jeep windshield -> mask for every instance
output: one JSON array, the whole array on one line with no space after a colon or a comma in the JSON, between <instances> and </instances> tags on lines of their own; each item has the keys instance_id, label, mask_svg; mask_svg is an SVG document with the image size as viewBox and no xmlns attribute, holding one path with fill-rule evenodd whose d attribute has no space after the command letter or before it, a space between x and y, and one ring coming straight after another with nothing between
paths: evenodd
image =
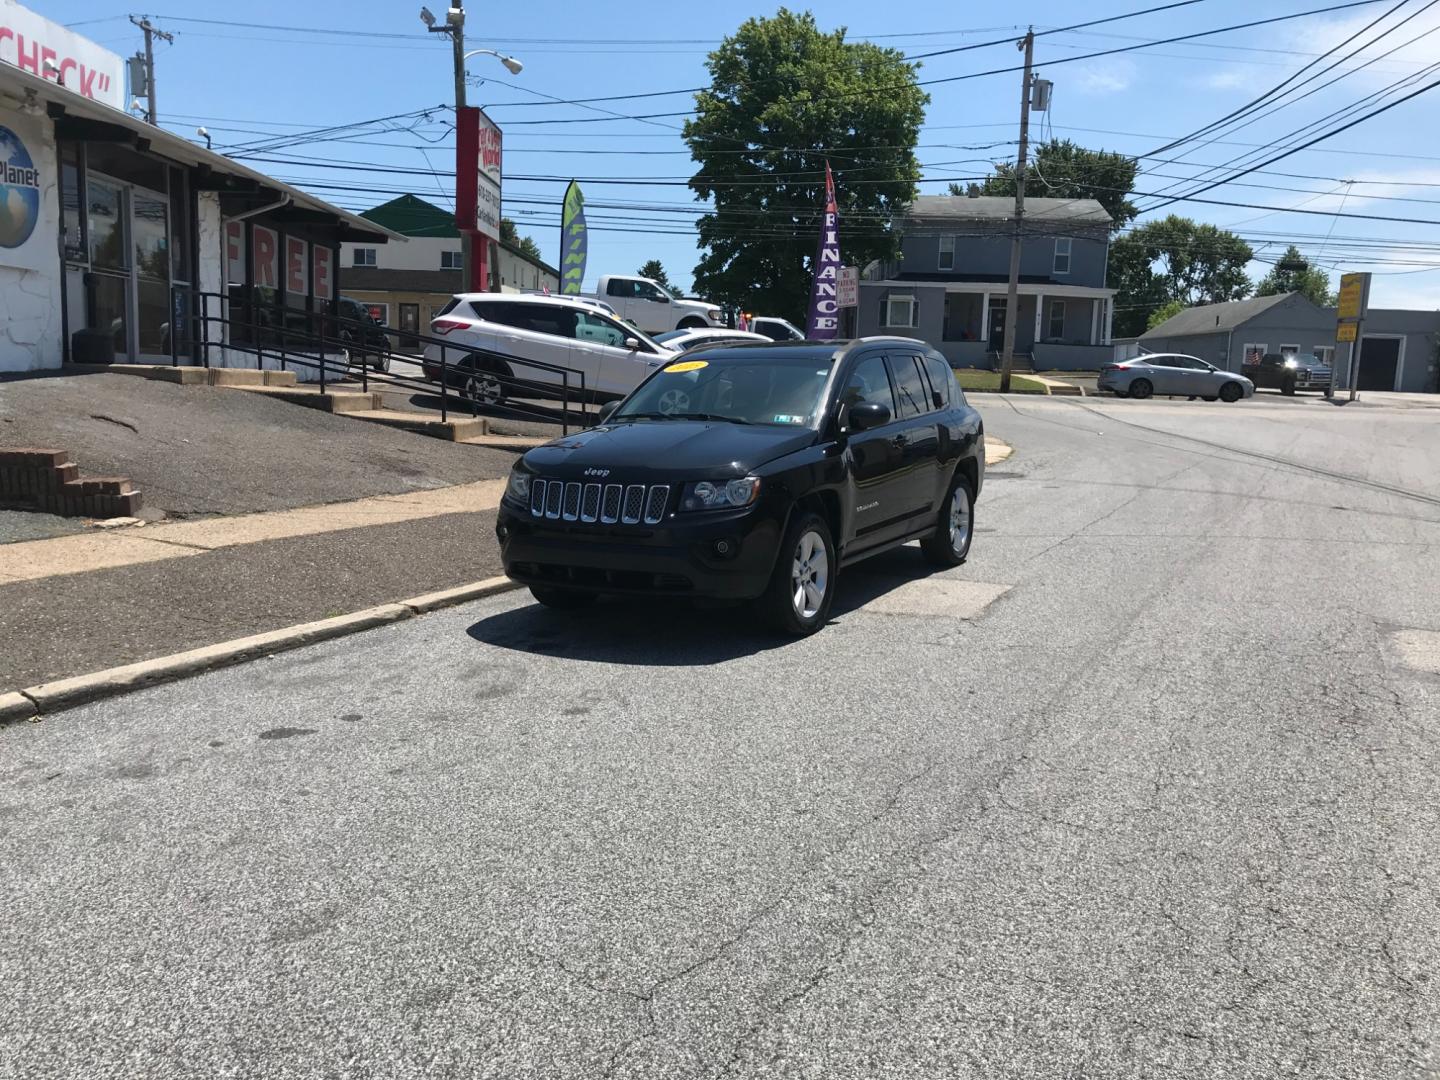
<instances>
[{"instance_id":1,"label":"jeep windshield","mask_svg":"<svg viewBox=\"0 0 1440 1080\"><path fill-rule=\"evenodd\" d=\"M816 426L824 405L824 390L831 371L829 360L799 355L792 356L758 355L737 350L725 350L733 355L713 354L704 358L679 360L656 373L614 412L609 421L664 421L693 419L782 426Z\"/></svg>"}]
</instances>

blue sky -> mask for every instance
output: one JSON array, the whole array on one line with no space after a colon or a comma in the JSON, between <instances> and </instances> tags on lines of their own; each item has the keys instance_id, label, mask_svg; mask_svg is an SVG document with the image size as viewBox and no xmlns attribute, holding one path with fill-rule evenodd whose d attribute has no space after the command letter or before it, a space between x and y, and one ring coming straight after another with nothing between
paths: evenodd
<instances>
[{"instance_id":1,"label":"blue sky","mask_svg":"<svg viewBox=\"0 0 1440 1080\"><path fill-rule=\"evenodd\" d=\"M467 48L490 47L522 59L525 69L512 77L491 57L472 58L470 94L506 131L506 211L553 262L558 246L557 212L567 178L582 177L592 215L625 218L624 231L593 231L588 273L629 272L653 256L684 286L698 257L693 238L682 234L694 201L680 183L600 184L598 177L682 181L694 170L677 130L683 117L603 121L603 113L545 100L687 88L705 83L705 52L750 15L773 14L775 6L744 3L706 5L601 0L574 4L475 4L468 17ZM187 135L204 123L219 148L445 105L454 99L448 39L424 32L416 0L217 3L163 3L150 17L176 38L157 52L159 108L163 124ZM1180 9L1037 39L1037 68L1055 84L1053 107L1038 132L1137 155L1221 117L1291 75L1303 77L1318 56L1394 6L1394 0L1179 44L1157 45L1113 57L1074 60L1086 53L1321 7L1336 0L1267 4L1206 0ZM1440 308L1440 224L1404 224L1269 211L1265 207L1343 211L1440 222L1440 89L1275 165L1206 194L1206 198L1258 204L1262 209L1179 203L1164 209L1235 229L1273 260L1293 238L1320 263L1375 272L1372 305ZM449 208L454 144L440 110L346 133L344 139L271 150L251 163L351 209L364 209L406 189ZM1191 143L1146 163L1137 190L1154 193L1198 172L1198 166L1229 161L1407 76L1427 84L1425 65L1440 64L1440 9L1421 12L1422 0L1410 0L1349 49L1397 27L1319 82L1373 59L1365 68L1210 145ZM898 7L831 0L819 22L914 53L978 42L1154 6L1157 0L1085 5L1033 2L1010 7L914 2ZM981 175L1014 150L1019 75L1004 73L935 85L917 155L928 178ZM38 11L125 55L142 40L113 0L31 1ZM1009 44L927 59L920 78L940 78L1011 66L1019 55ZM682 112L693 104L686 94L597 105L629 114ZM211 24L197 20L335 29L355 36ZM596 203L641 203L648 208L598 209ZM944 180L929 180L921 193L943 193Z\"/></svg>"}]
</instances>

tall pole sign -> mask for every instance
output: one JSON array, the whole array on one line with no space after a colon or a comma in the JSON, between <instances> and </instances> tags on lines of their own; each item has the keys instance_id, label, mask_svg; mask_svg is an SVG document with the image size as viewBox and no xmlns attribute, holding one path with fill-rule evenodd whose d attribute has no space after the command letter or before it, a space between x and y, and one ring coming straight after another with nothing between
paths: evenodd
<instances>
[{"instance_id":1,"label":"tall pole sign","mask_svg":"<svg viewBox=\"0 0 1440 1080\"><path fill-rule=\"evenodd\" d=\"M503 168L503 139L501 131L480 108L466 107L457 111L456 206L457 227L463 232L492 240L500 239L501 199ZM466 288L483 289L486 283L488 259L485 252L486 245L483 240L477 247L472 281L466 283Z\"/></svg>"},{"instance_id":2,"label":"tall pole sign","mask_svg":"<svg viewBox=\"0 0 1440 1080\"><path fill-rule=\"evenodd\" d=\"M1371 278L1370 273L1352 273L1342 275L1337 310L1336 343L1347 343L1349 347L1346 373L1349 390L1349 400L1353 402L1357 398L1359 365L1363 360L1363 323L1367 312ZM1334 387L1333 366L1332 366L1332 395Z\"/></svg>"},{"instance_id":3,"label":"tall pole sign","mask_svg":"<svg viewBox=\"0 0 1440 1080\"><path fill-rule=\"evenodd\" d=\"M825 211L817 251L811 297L806 326L806 340L833 340L837 335L839 321L837 300L838 278L841 265L838 235L838 211L833 178L828 160L825 171Z\"/></svg>"}]
</instances>

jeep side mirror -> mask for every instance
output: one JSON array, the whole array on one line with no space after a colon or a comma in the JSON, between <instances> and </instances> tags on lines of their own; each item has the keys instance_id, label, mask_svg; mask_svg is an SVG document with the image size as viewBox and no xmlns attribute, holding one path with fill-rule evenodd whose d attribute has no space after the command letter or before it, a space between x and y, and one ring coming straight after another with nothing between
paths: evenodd
<instances>
[{"instance_id":1,"label":"jeep side mirror","mask_svg":"<svg viewBox=\"0 0 1440 1080\"><path fill-rule=\"evenodd\" d=\"M615 411L618 406L619 402L615 401L609 401L600 406L597 413L597 423L604 423Z\"/></svg>"},{"instance_id":2,"label":"jeep side mirror","mask_svg":"<svg viewBox=\"0 0 1440 1080\"><path fill-rule=\"evenodd\" d=\"M639 349L641 344L638 338L632 337L627 337L624 343L624 347L632 351L635 351Z\"/></svg>"},{"instance_id":3,"label":"jeep side mirror","mask_svg":"<svg viewBox=\"0 0 1440 1080\"><path fill-rule=\"evenodd\" d=\"M858 402L850 406L848 412L848 426L856 433L882 426L890 422L891 414L890 409L882 403L872 402Z\"/></svg>"}]
</instances>

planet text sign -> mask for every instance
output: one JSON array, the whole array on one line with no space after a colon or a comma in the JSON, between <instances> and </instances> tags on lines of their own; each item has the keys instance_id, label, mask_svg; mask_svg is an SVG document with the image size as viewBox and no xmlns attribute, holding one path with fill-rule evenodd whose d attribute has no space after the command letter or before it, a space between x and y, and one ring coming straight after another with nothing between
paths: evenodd
<instances>
[{"instance_id":1,"label":"planet text sign","mask_svg":"<svg viewBox=\"0 0 1440 1080\"><path fill-rule=\"evenodd\" d=\"M21 125L27 119L18 114L14 118L6 117L6 123L16 127L0 126L0 265L30 270L50 269L58 257L55 237L36 230L42 212L41 191L46 182L53 184L53 177L46 177L37 156L40 144L32 125Z\"/></svg>"},{"instance_id":2,"label":"planet text sign","mask_svg":"<svg viewBox=\"0 0 1440 1080\"><path fill-rule=\"evenodd\" d=\"M122 60L120 56L10 0L0 0L0 63L10 64L34 76L56 84L77 95L123 110L125 89Z\"/></svg>"},{"instance_id":3,"label":"planet text sign","mask_svg":"<svg viewBox=\"0 0 1440 1080\"><path fill-rule=\"evenodd\" d=\"M478 108L468 107L458 111L456 173L456 206L457 226L464 230L475 231L493 239L499 239L500 231L502 179L503 173L503 137L499 128Z\"/></svg>"}]
</instances>

